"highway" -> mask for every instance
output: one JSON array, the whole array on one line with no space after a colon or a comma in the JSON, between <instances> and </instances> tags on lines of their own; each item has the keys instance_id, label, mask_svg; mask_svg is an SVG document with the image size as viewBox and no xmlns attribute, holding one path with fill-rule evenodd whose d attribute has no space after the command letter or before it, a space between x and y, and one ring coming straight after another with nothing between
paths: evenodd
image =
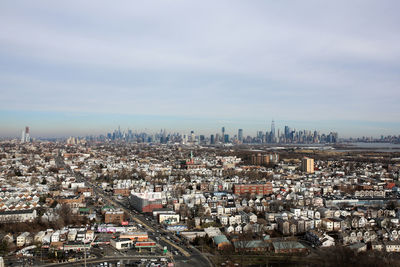
<instances>
[{"instance_id":1,"label":"highway","mask_svg":"<svg viewBox=\"0 0 400 267\"><path fill-rule=\"evenodd\" d=\"M98 264L98 263L107 262L112 262L114 263L122 261L122 262L127 263L144 262L144 260L146 260L145 262L149 262L153 259L155 259L159 261L164 257L162 256L128 256L124 257L118 256L120 257L109 257L98 259L89 259L86 261L87 265ZM42 265L41 266L51 267L60 266L84 266L84 260L80 260L80 261L71 262L59 263L54 263Z\"/></svg>"}]
</instances>

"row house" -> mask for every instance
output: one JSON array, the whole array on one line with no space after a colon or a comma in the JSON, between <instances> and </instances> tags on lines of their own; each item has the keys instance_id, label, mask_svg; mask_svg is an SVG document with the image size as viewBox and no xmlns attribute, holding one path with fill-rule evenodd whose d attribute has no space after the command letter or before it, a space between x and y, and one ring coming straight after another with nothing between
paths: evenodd
<instances>
[{"instance_id":1,"label":"row house","mask_svg":"<svg viewBox=\"0 0 400 267\"><path fill-rule=\"evenodd\" d=\"M384 247L385 245L386 252L400 252L400 241L386 241L388 242L384 242Z\"/></svg>"},{"instance_id":2,"label":"row house","mask_svg":"<svg viewBox=\"0 0 400 267\"><path fill-rule=\"evenodd\" d=\"M335 239L325 233L321 233L315 230L310 230L306 232L305 238L315 246L319 247L327 247L334 246L335 244Z\"/></svg>"},{"instance_id":3,"label":"row house","mask_svg":"<svg viewBox=\"0 0 400 267\"><path fill-rule=\"evenodd\" d=\"M368 224L368 222L365 217L362 217L356 216L351 219L351 227L354 228L363 228L367 226Z\"/></svg>"},{"instance_id":4,"label":"row house","mask_svg":"<svg viewBox=\"0 0 400 267\"><path fill-rule=\"evenodd\" d=\"M357 197L384 197L386 196L386 192L383 190L373 191L375 190L358 190L360 191L355 191L354 196Z\"/></svg>"},{"instance_id":5,"label":"row house","mask_svg":"<svg viewBox=\"0 0 400 267\"><path fill-rule=\"evenodd\" d=\"M319 211L309 210L308 209L302 210L298 210L297 208L295 213L294 211L293 213L294 209L292 209L292 212L272 213L268 212L265 212L265 217L267 221L274 221L275 219L276 218L281 217L285 219L286 221L288 218L295 217L300 217L307 218L311 220L315 219L318 220L321 218L320 213Z\"/></svg>"},{"instance_id":6,"label":"row house","mask_svg":"<svg viewBox=\"0 0 400 267\"><path fill-rule=\"evenodd\" d=\"M30 222L34 221L37 217L37 213L36 210L14 210L10 211L1 211L0 214L0 223L3 222L13 223L14 222Z\"/></svg>"},{"instance_id":7,"label":"row house","mask_svg":"<svg viewBox=\"0 0 400 267\"><path fill-rule=\"evenodd\" d=\"M224 229L226 233L230 234L234 233L238 234L243 232L243 228L242 225L238 224L239 225L231 225L227 227Z\"/></svg>"},{"instance_id":8,"label":"row house","mask_svg":"<svg viewBox=\"0 0 400 267\"><path fill-rule=\"evenodd\" d=\"M258 219L256 215L253 213L247 213L243 211L240 211L238 214L232 215L231 216L225 215L219 217L220 221L222 225L228 225L226 224L232 225L251 222L256 223Z\"/></svg>"},{"instance_id":9,"label":"row house","mask_svg":"<svg viewBox=\"0 0 400 267\"><path fill-rule=\"evenodd\" d=\"M398 240L400 235L400 230L392 229L393 230L386 229L388 234L389 234L389 239L392 240Z\"/></svg>"},{"instance_id":10,"label":"row house","mask_svg":"<svg viewBox=\"0 0 400 267\"><path fill-rule=\"evenodd\" d=\"M355 231L343 232L342 235L342 241L344 245L357 243L362 241L366 243L368 242L372 242L376 240L378 236L377 236L376 232L368 230L367 231L363 231L359 230L361 231Z\"/></svg>"},{"instance_id":11,"label":"row house","mask_svg":"<svg viewBox=\"0 0 400 267\"><path fill-rule=\"evenodd\" d=\"M339 231L344 230L347 224L342 219L338 218L324 218L320 221L322 221L322 228L329 232L332 231Z\"/></svg>"},{"instance_id":12,"label":"row house","mask_svg":"<svg viewBox=\"0 0 400 267\"><path fill-rule=\"evenodd\" d=\"M233 234L233 233L237 234L245 232L260 233L264 232L265 228L263 225L256 223L249 223L247 224L231 225L224 228L226 229L224 229L226 233Z\"/></svg>"},{"instance_id":13,"label":"row house","mask_svg":"<svg viewBox=\"0 0 400 267\"><path fill-rule=\"evenodd\" d=\"M294 218L287 220L285 220L281 218L277 218L276 221L278 228L279 231L284 235L294 235L298 233L306 231L305 230L305 224L303 220L295 219ZM307 228L308 227L310 227L313 225L308 224Z\"/></svg>"},{"instance_id":14,"label":"row house","mask_svg":"<svg viewBox=\"0 0 400 267\"><path fill-rule=\"evenodd\" d=\"M372 242L371 243L371 249L375 251L383 251L384 249L384 244L382 242L374 241Z\"/></svg>"}]
</instances>

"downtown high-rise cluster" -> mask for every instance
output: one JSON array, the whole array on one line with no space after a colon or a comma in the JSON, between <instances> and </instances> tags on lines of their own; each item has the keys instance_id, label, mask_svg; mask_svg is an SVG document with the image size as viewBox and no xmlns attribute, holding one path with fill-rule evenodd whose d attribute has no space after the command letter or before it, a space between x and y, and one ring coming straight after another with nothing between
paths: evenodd
<instances>
[{"instance_id":1,"label":"downtown high-rise cluster","mask_svg":"<svg viewBox=\"0 0 400 267\"><path fill-rule=\"evenodd\" d=\"M327 134L309 130L297 130L286 125L283 130L275 129L275 123L272 121L270 130L264 131L257 131L255 135L245 135L244 129L238 129L237 134L231 135L228 134L225 127L222 127L220 132L207 136L203 134L197 134L192 130L189 134L181 133L169 133L164 129L163 129L156 133L135 132L130 129L123 131L119 127L114 131L98 137L100 140L107 141L121 141L147 143L171 143L194 144L206 145L225 144L307 144L330 143L334 143L338 142L338 132L331 132Z\"/></svg>"}]
</instances>

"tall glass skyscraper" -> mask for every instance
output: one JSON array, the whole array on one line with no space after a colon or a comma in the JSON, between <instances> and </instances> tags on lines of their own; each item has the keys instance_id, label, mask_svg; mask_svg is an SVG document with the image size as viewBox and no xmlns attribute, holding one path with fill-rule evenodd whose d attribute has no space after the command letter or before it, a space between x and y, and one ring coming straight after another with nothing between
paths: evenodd
<instances>
[{"instance_id":1,"label":"tall glass skyscraper","mask_svg":"<svg viewBox=\"0 0 400 267\"><path fill-rule=\"evenodd\" d=\"M238 139L239 141L243 141L243 129L239 129L238 132Z\"/></svg>"}]
</instances>

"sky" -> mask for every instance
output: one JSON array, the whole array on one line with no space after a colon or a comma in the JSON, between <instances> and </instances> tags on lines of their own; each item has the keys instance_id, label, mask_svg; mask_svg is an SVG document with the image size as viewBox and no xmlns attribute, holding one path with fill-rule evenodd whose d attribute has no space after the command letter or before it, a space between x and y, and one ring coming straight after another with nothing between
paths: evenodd
<instances>
[{"instance_id":1,"label":"sky","mask_svg":"<svg viewBox=\"0 0 400 267\"><path fill-rule=\"evenodd\" d=\"M106 133L116 128L155 131L166 128L169 132L194 130L203 134L219 132L224 125L229 133L236 133L238 128L243 128L246 135L255 135L257 130L269 130L273 118L277 129L288 125L299 130L303 129L338 132L341 137L360 136L400 135L400 28L400 1L341 0L329 1L312 0L196 1L179 0L141 1L0 1L0 122L0 136L18 136L26 125L30 126L32 136L62 136Z\"/></svg>"}]
</instances>

